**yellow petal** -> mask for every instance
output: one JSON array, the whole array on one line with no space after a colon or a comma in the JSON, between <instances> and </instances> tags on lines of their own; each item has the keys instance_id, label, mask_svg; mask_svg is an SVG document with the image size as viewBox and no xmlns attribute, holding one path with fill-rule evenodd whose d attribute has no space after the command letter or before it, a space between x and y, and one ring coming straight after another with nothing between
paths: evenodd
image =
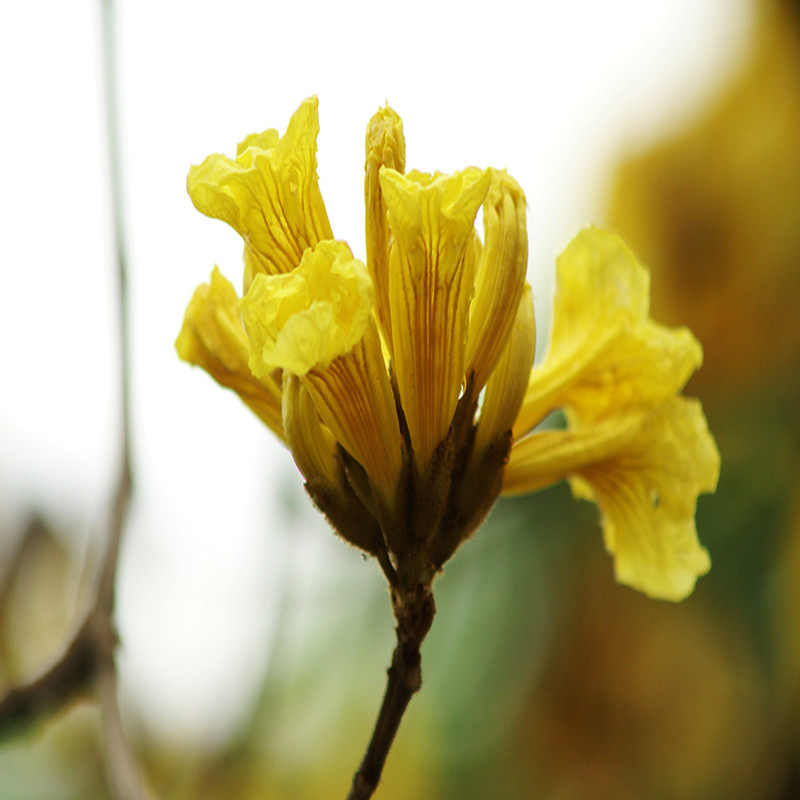
<instances>
[{"instance_id":1,"label":"yellow petal","mask_svg":"<svg viewBox=\"0 0 800 800\"><path fill-rule=\"evenodd\" d=\"M471 305L466 357L466 375L472 374L475 392L480 391L500 354L515 320L515 314L524 288L528 256L525 196L517 182L504 171L492 170L492 182L483 207L484 243L477 268L475 294Z\"/></svg>"},{"instance_id":2,"label":"yellow petal","mask_svg":"<svg viewBox=\"0 0 800 800\"><path fill-rule=\"evenodd\" d=\"M566 430L536 433L514 444L505 474L504 493L510 494L533 490L569 476L574 495L595 501L600 508L606 548L614 555L616 579L653 597L679 601L692 592L697 578L711 568L708 553L698 542L694 518L698 494L715 490L719 472L719 454L698 401L675 397L653 407L646 407Z\"/></svg>"},{"instance_id":3,"label":"yellow petal","mask_svg":"<svg viewBox=\"0 0 800 800\"><path fill-rule=\"evenodd\" d=\"M279 437L283 438L281 415L281 395L279 385L268 372L257 378L251 373L248 364L250 354L248 341L238 311L239 300L233 287L215 267L209 284L203 284L197 288L186 310L184 322L175 344L179 355L183 360L203 368L221 385L234 390L241 398Z\"/></svg>"},{"instance_id":4,"label":"yellow petal","mask_svg":"<svg viewBox=\"0 0 800 800\"><path fill-rule=\"evenodd\" d=\"M402 173L405 169L405 143L401 117L387 105L373 116L367 128L366 139L365 181L366 231L366 263L375 288L376 298L376 310L381 329L391 353L391 331L389 297L389 229L386 214L386 206L380 186L379 174L382 165Z\"/></svg>"},{"instance_id":5,"label":"yellow petal","mask_svg":"<svg viewBox=\"0 0 800 800\"><path fill-rule=\"evenodd\" d=\"M334 360L327 369L312 368L302 379L322 419L345 450L358 461L377 490L385 510L391 513L396 509L396 494L402 463L402 441L394 398L382 354L379 335L374 321L370 320L364 336L351 352Z\"/></svg>"},{"instance_id":6,"label":"yellow petal","mask_svg":"<svg viewBox=\"0 0 800 800\"><path fill-rule=\"evenodd\" d=\"M297 266L306 248L314 247L319 241L332 238L331 229L319 189L316 171L316 139L319 129L316 98L309 98L294 112L283 138L274 129L249 136L239 145L235 161L220 154L212 154L200 165L191 168L187 178L187 189L196 208L206 215L225 221L241 234L245 242L245 291L256 273L276 274L289 272Z\"/></svg>"},{"instance_id":7,"label":"yellow petal","mask_svg":"<svg viewBox=\"0 0 800 800\"><path fill-rule=\"evenodd\" d=\"M441 565L448 560L459 544L479 526L495 502L503 487L503 472L512 442L511 429L524 396L535 347L534 311L530 287L526 286L518 305L515 322L502 353L486 385L479 420L463 471L457 468L458 479L450 494L446 521L438 537L434 556L435 564Z\"/></svg>"},{"instance_id":8,"label":"yellow petal","mask_svg":"<svg viewBox=\"0 0 800 800\"><path fill-rule=\"evenodd\" d=\"M298 468L307 481L321 480L328 486L333 487L337 485L339 469L335 458L336 440L329 430L323 425L310 396L298 377L287 373L283 379L282 405L283 423L286 439Z\"/></svg>"},{"instance_id":9,"label":"yellow petal","mask_svg":"<svg viewBox=\"0 0 800 800\"><path fill-rule=\"evenodd\" d=\"M390 309L392 336L392 364L418 470L423 473L435 449L447 434L463 384L469 307L474 283L474 218L488 191L492 173L474 168L449 176L429 176L414 172L405 176L384 167L380 173L380 184L386 204L393 239L390 251Z\"/></svg>"},{"instance_id":10,"label":"yellow petal","mask_svg":"<svg viewBox=\"0 0 800 800\"><path fill-rule=\"evenodd\" d=\"M557 260L552 336L548 353L542 364L533 370L525 401L515 428L516 437L529 431L554 409L567 406L584 419L596 419L641 404L659 402L677 393L702 362L702 348L687 328L669 329L649 319L649 274L619 237L612 233L592 228L580 233Z\"/></svg>"},{"instance_id":11,"label":"yellow petal","mask_svg":"<svg viewBox=\"0 0 800 800\"><path fill-rule=\"evenodd\" d=\"M306 251L297 269L287 275L258 275L241 303L242 314L251 345L250 368L257 377L278 368L300 376L315 367L325 368L337 357L350 351L363 336L370 318L373 300L372 285L363 263L353 258L345 242L324 241L313 250Z\"/></svg>"},{"instance_id":12,"label":"yellow petal","mask_svg":"<svg viewBox=\"0 0 800 800\"><path fill-rule=\"evenodd\" d=\"M588 464L601 461L636 436L646 412L641 409L637 412L614 416L577 430L540 430L514 441L504 475L503 495L514 495L538 491L569 477Z\"/></svg>"},{"instance_id":13,"label":"yellow petal","mask_svg":"<svg viewBox=\"0 0 800 800\"><path fill-rule=\"evenodd\" d=\"M500 357L487 382L475 439L474 451L478 455L498 437L511 430L524 398L535 350L535 330L533 300L530 287L526 283L524 292L518 303L518 308L513 327Z\"/></svg>"}]
</instances>

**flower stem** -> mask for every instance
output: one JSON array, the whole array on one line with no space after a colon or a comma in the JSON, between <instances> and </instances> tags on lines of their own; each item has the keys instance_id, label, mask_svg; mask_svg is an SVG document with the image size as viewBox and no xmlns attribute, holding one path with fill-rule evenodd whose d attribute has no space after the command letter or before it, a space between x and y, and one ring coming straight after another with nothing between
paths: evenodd
<instances>
[{"instance_id":1,"label":"flower stem","mask_svg":"<svg viewBox=\"0 0 800 800\"><path fill-rule=\"evenodd\" d=\"M393 603L398 624L396 629L397 643L388 672L388 681L374 730L363 760L354 778L347 800L370 800L380 780L385 762L405 711L413 695L421 688L422 682L420 647L432 623L435 612L433 596L428 587L419 587L412 593L393 592Z\"/></svg>"}]
</instances>

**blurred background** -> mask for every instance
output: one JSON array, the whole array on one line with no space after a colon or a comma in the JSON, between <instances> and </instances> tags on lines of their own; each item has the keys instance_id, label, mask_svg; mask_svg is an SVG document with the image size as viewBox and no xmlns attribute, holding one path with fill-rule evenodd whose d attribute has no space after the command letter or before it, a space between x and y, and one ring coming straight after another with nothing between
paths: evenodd
<instances>
[{"instance_id":1,"label":"blurred background","mask_svg":"<svg viewBox=\"0 0 800 800\"><path fill-rule=\"evenodd\" d=\"M129 254L134 498L118 576L119 661L124 722L149 782L158 798L311 798L344 796L373 726L393 645L392 615L379 569L335 538L310 506L290 457L239 400L178 360L173 347L187 301L215 264L240 286L242 242L232 230L195 212L184 190L187 168L214 151L230 153L247 133L285 125L304 96L320 96L319 176L334 231L363 259L363 141L366 122L387 99L404 118L409 168L450 171L472 164L508 168L527 193L539 354L546 347L554 258L581 227L592 222L618 228L653 272L653 314L660 322L689 325L705 346L705 364L686 392L701 397L724 460L718 493L700 500L697 526L715 564L689 600L675 607L616 586L592 505L574 503L566 487L498 504L485 527L453 558L437 585L437 619L423 650L424 689L412 702L390 757L377 798L685 799L800 797L800 96L800 8L784 0L703 0L441 3L412 0L401 7L364 4L116 1L114 31L126 240ZM36 674L58 654L78 619L100 555L114 482L120 407L114 261L99 0L5 4L0 12L0 139L6 158L0 203L2 271L0 298L0 692ZM106 798L97 708L80 703L0 746L0 799Z\"/></svg>"}]
</instances>

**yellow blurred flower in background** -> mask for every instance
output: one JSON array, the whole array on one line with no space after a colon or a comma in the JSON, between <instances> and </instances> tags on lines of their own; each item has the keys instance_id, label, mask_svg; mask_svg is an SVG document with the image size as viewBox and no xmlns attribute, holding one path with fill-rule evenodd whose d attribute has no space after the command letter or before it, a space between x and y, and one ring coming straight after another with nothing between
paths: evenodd
<instances>
[{"instance_id":1,"label":"yellow blurred flower in background","mask_svg":"<svg viewBox=\"0 0 800 800\"><path fill-rule=\"evenodd\" d=\"M655 309L665 321L687 321L702 340L706 355L706 366L695 382L697 394L714 403L723 393L735 396L758 380L771 380L788 365L800 363L800 272L797 257L800 247L800 45L796 4L770 1L757 3L757 24L750 52L735 79L710 105L697 122L622 165L613 188L610 217L647 261L653 270Z\"/></svg>"}]
</instances>

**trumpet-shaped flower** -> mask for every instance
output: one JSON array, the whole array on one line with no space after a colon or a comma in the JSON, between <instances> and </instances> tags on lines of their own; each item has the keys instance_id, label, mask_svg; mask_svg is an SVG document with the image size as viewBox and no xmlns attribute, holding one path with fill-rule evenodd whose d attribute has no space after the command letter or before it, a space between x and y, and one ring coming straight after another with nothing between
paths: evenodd
<instances>
[{"instance_id":1,"label":"trumpet-shaped flower","mask_svg":"<svg viewBox=\"0 0 800 800\"><path fill-rule=\"evenodd\" d=\"M316 178L317 102L313 98L300 105L282 138L273 130L243 140L234 160L215 154L190 171L187 186L196 208L233 226L244 239L244 298L216 271L190 302L177 346L181 357L206 369L220 384L234 390L289 446L315 503L344 538L377 558L392 586L399 621L403 605L396 597L430 587L434 575L483 518L499 495L531 491L567 478L575 495L599 504L606 546L615 557L617 579L654 596L680 600L711 564L693 526L697 494L715 489L720 460L699 405L678 395L702 359L701 347L688 331L667 329L650 320L648 273L616 235L593 228L580 233L559 259L552 332L547 357L533 368L535 329L532 296L525 280L527 264L526 202L520 186L504 171L471 167L451 175L406 171L404 134L399 116L388 107L378 111L367 128L365 180L366 264L355 259L346 243L334 240ZM566 430L543 429L539 424L554 410L564 411ZM482 208L483 238L476 232L475 217Z\"/></svg>"},{"instance_id":2,"label":"trumpet-shaped flower","mask_svg":"<svg viewBox=\"0 0 800 800\"><path fill-rule=\"evenodd\" d=\"M306 250L297 268L289 274L256 277L240 304L245 327L250 339L250 368L255 376L266 376L276 369L298 377L312 399L322 421L340 444L363 466L388 509L394 508L397 479L401 463L401 437L395 404L382 354L376 326L371 314L373 303L372 283L363 264L354 258L344 242L323 241L313 250Z\"/></svg>"},{"instance_id":3,"label":"trumpet-shaped flower","mask_svg":"<svg viewBox=\"0 0 800 800\"><path fill-rule=\"evenodd\" d=\"M606 547L615 556L617 579L655 597L677 600L692 592L696 578L710 569L710 557L698 542L694 519L697 494L716 490L720 458L698 403L676 397L701 360L703 350L687 329L670 330L649 319L649 277L645 269L618 236L592 228L579 234L558 260L552 335L548 354L542 364L533 369L521 409L514 426L515 439L503 481L506 494L528 492L569 477L574 495L597 501L602 514ZM566 431L538 431L534 428L554 409L564 409L568 423Z\"/></svg>"}]
</instances>

